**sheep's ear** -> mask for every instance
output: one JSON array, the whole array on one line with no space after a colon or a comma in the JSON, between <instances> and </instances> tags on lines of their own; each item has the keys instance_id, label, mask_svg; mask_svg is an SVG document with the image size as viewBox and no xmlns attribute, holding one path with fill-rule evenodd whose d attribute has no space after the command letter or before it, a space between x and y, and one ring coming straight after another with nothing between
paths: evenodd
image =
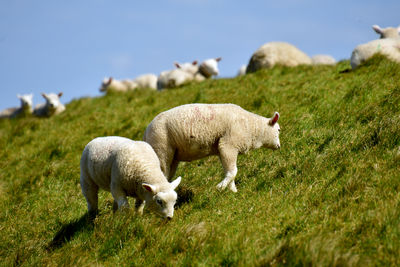
<instances>
[{"instance_id":1,"label":"sheep's ear","mask_svg":"<svg viewBox=\"0 0 400 267\"><path fill-rule=\"evenodd\" d=\"M181 68L181 65L179 63L175 62L174 63L175 67L177 68Z\"/></svg>"},{"instance_id":2,"label":"sheep's ear","mask_svg":"<svg viewBox=\"0 0 400 267\"><path fill-rule=\"evenodd\" d=\"M215 59L217 62L221 61L222 59L223 58L219 57Z\"/></svg>"},{"instance_id":3,"label":"sheep's ear","mask_svg":"<svg viewBox=\"0 0 400 267\"><path fill-rule=\"evenodd\" d=\"M180 183L181 181L181 176L179 176L179 177L170 183L174 190Z\"/></svg>"},{"instance_id":4,"label":"sheep's ear","mask_svg":"<svg viewBox=\"0 0 400 267\"><path fill-rule=\"evenodd\" d=\"M197 65L198 63L197 59L196 61L195 59L192 63L192 65Z\"/></svg>"},{"instance_id":5,"label":"sheep's ear","mask_svg":"<svg viewBox=\"0 0 400 267\"><path fill-rule=\"evenodd\" d=\"M275 112L274 116L270 119L269 124L269 125L274 126L278 120L279 118L279 113L277 112Z\"/></svg>"},{"instance_id":6,"label":"sheep's ear","mask_svg":"<svg viewBox=\"0 0 400 267\"><path fill-rule=\"evenodd\" d=\"M58 97L61 97L63 94L63 92L60 92L58 95Z\"/></svg>"},{"instance_id":7,"label":"sheep's ear","mask_svg":"<svg viewBox=\"0 0 400 267\"><path fill-rule=\"evenodd\" d=\"M156 186L145 183L142 183L142 187L147 191L151 193L156 194Z\"/></svg>"},{"instance_id":8,"label":"sheep's ear","mask_svg":"<svg viewBox=\"0 0 400 267\"><path fill-rule=\"evenodd\" d=\"M42 96L46 99L47 99L47 95L45 93L41 93Z\"/></svg>"},{"instance_id":9,"label":"sheep's ear","mask_svg":"<svg viewBox=\"0 0 400 267\"><path fill-rule=\"evenodd\" d=\"M380 26L377 25L373 25L372 27L376 33L381 34L382 34L382 28L381 30Z\"/></svg>"}]
</instances>

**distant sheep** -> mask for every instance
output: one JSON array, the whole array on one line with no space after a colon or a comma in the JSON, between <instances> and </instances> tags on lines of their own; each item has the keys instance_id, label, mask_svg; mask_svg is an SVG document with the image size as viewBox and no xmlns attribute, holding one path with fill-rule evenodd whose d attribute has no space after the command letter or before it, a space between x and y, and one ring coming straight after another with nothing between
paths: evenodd
<instances>
[{"instance_id":1,"label":"distant sheep","mask_svg":"<svg viewBox=\"0 0 400 267\"><path fill-rule=\"evenodd\" d=\"M42 93L42 97L43 96L47 102L36 105L33 112L34 115L40 117L48 117L62 113L65 109L65 107L60 101L60 97L64 94L61 92L57 94L52 93L48 94Z\"/></svg>"},{"instance_id":2,"label":"distant sheep","mask_svg":"<svg viewBox=\"0 0 400 267\"><path fill-rule=\"evenodd\" d=\"M145 206L157 214L170 220L173 216L175 203L177 199L177 193L174 191L181 181L181 176L169 184L160 168L159 159L150 145L141 141L134 141L121 137L113 136L95 138L87 144L83 151L80 163L81 171L80 182L83 194L87 201L89 214L93 215L98 212L98 190L101 189L111 192L114 199L113 209L116 210L130 207L127 198L129 196L136 198L135 208L141 215Z\"/></svg>"},{"instance_id":3,"label":"distant sheep","mask_svg":"<svg viewBox=\"0 0 400 267\"><path fill-rule=\"evenodd\" d=\"M400 39L400 26L399 26L396 28L393 27L381 28L377 25L373 25L372 28L373 28L375 32L379 34L381 39L390 38Z\"/></svg>"},{"instance_id":4,"label":"distant sheep","mask_svg":"<svg viewBox=\"0 0 400 267\"><path fill-rule=\"evenodd\" d=\"M157 89L157 76L153 74L144 74L139 76L132 80L127 79L123 80L116 80L111 77L103 79L101 86L99 90L101 92L107 92L111 91L116 92L124 92L141 88Z\"/></svg>"},{"instance_id":5,"label":"distant sheep","mask_svg":"<svg viewBox=\"0 0 400 267\"><path fill-rule=\"evenodd\" d=\"M18 93L17 98L19 98L21 103L20 107L15 107L6 109L0 112L0 119L7 118L13 118L27 115L32 114L33 110L32 109L32 105L33 94L29 94L19 95Z\"/></svg>"},{"instance_id":6,"label":"distant sheep","mask_svg":"<svg viewBox=\"0 0 400 267\"><path fill-rule=\"evenodd\" d=\"M303 64L308 65L312 63L310 57L300 50L294 46L288 43L282 42L269 42L260 47L252 56L246 69L246 73L251 73L263 68L271 68L276 65L280 65L292 67Z\"/></svg>"},{"instance_id":7,"label":"distant sheep","mask_svg":"<svg viewBox=\"0 0 400 267\"><path fill-rule=\"evenodd\" d=\"M210 78L213 76L218 76L219 74L219 72L218 63L223 59L220 57L216 58L213 58L205 60L200 64L198 71L195 75L195 78L193 78L197 81L202 81L206 79Z\"/></svg>"},{"instance_id":8,"label":"distant sheep","mask_svg":"<svg viewBox=\"0 0 400 267\"><path fill-rule=\"evenodd\" d=\"M380 53L390 59L396 62L400 63L400 40L392 38L386 38L384 39L380 39L371 41L367 43L359 45L353 50L351 57L351 65L352 69L354 69L377 53Z\"/></svg>"},{"instance_id":9,"label":"distant sheep","mask_svg":"<svg viewBox=\"0 0 400 267\"><path fill-rule=\"evenodd\" d=\"M279 134L280 128L278 124L279 115L277 111L272 118L266 118L247 111L234 104L187 104L168 110L157 115L148 126L142 139L151 145L159 158L162 171L169 180L173 177L180 161L191 161L213 155L218 155L225 171L225 179L217 185L218 189L224 189L229 185L230 191L237 192L234 180L237 172L236 162L238 154L245 153L253 149L264 147L276 150L280 148Z\"/></svg>"},{"instance_id":10,"label":"distant sheep","mask_svg":"<svg viewBox=\"0 0 400 267\"><path fill-rule=\"evenodd\" d=\"M335 65L337 62L333 57L329 55L325 55L321 54L322 55L313 55L315 56L311 57L312 63L314 65Z\"/></svg>"}]
</instances>

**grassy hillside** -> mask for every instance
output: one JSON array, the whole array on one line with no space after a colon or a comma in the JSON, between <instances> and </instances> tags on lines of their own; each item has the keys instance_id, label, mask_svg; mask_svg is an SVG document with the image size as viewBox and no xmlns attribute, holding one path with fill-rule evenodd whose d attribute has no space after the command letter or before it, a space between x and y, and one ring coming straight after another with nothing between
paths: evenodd
<instances>
[{"instance_id":1,"label":"grassy hillside","mask_svg":"<svg viewBox=\"0 0 400 267\"><path fill-rule=\"evenodd\" d=\"M70 265L79 266L99 265L110 266L188 266L338 265L361 266L369 265L400 266L400 90L400 66L379 56L372 59L355 71L342 71L349 68L349 61L341 62L336 66L306 66L293 68L279 67L232 79L213 80L172 90L159 92L141 91L75 100L68 104L66 112L50 119L26 118L0 121L0 206L0 265L44 266ZM112 195L103 191L100 195L100 214L92 224L86 217L86 203L79 186L79 161L84 145L97 136L117 135L140 140L147 125L157 113L182 104L195 102L210 103L235 103L252 112L269 117L276 111L280 111L281 151L259 149L238 157L237 194L228 191L218 192L215 187L223 179L223 170L217 156L179 165L177 174L183 177L180 192L181 199L173 220L167 223L149 212L138 218L133 212L112 214Z\"/></svg>"}]
</instances>

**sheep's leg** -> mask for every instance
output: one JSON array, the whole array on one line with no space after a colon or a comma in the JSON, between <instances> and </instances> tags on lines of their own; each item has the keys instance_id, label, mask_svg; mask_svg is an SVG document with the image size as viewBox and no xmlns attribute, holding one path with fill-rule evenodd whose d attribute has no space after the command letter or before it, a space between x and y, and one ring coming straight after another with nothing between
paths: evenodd
<instances>
[{"instance_id":1,"label":"sheep's leg","mask_svg":"<svg viewBox=\"0 0 400 267\"><path fill-rule=\"evenodd\" d=\"M175 167L174 165L174 161L175 149L169 146L162 150L165 152L160 155L156 150L157 155L159 156L160 162L160 166L162 171L167 179L172 178L175 173L177 165L177 163Z\"/></svg>"},{"instance_id":2,"label":"sheep's leg","mask_svg":"<svg viewBox=\"0 0 400 267\"><path fill-rule=\"evenodd\" d=\"M88 176L83 173L81 173L81 178L80 180L82 192L87 202L88 211L90 215L94 215L97 214L98 210L98 192L99 188L97 184L95 184L92 180L88 178Z\"/></svg>"},{"instance_id":3,"label":"sheep's leg","mask_svg":"<svg viewBox=\"0 0 400 267\"><path fill-rule=\"evenodd\" d=\"M145 206L145 201L140 199L136 198L135 205L135 210L136 210L138 214L142 215L143 214L143 210Z\"/></svg>"},{"instance_id":4,"label":"sheep's leg","mask_svg":"<svg viewBox=\"0 0 400 267\"><path fill-rule=\"evenodd\" d=\"M174 155L174 160L173 158L172 162L170 166L170 170L169 173L168 180L171 181L175 174L178 166L179 164L179 160L176 159Z\"/></svg>"},{"instance_id":5,"label":"sheep's leg","mask_svg":"<svg viewBox=\"0 0 400 267\"><path fill-rule=\"evenodd\" d=\"M237 168L236 163L238 154L237 149L229 147L230 146L223 146L223 144L219 144L219 156L223 167L225 172L225 177L217 186L217 188L222 190L225 189L229 184L229 189L234 192L237 192L236 185L235 187L234 179L237 173Z\"/></svg>"},{"instance_id":6,"label":"sheep's leg","mask_svg":"<svg viewBox=\"0 0 400 267\"><path fill-rule=\"evenodd\" d=\"M125 191L122 189L120 185L113 183L111 183L111 192L114 199L113 209L115 209L117 206L117 209L121 210L122 209L129 208L129 205Z\"/></svg>"}]
</instances>

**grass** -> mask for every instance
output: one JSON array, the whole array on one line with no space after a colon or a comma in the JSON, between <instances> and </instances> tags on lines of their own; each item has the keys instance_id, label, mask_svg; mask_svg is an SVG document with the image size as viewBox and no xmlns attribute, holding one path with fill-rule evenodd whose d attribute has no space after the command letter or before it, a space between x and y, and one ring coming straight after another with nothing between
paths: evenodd
<instances>
[{"instance_id":1,"label":"grass","mask_svg":"<svg viewBox=\"0 0 400 267\"><path fill-rule=\"evenodd\" d=\"M7 266L161 266L276 266L285 265L360 266L371 265L400 266L400 156L398 151L400 144L400 65L377 56L354 71L347 71L350 62L344 61L335 66L304 66L293 68L279 67L232 79L212 80L162 92L141 91L72 100L64 113L50 119L24 118L0 121L0 204L3 208L0 217L0 266ZM176 210L174 219L167 223L151 213L145 212L144 216L137 216L132 212L112 214L112 196L105 192L100 192L100 215L92 222L87 218L85 201L79 187L79 161L84 146L96 136L119 135L140 141L147 125L156 114L175 106L192 102L215 103L235 103L252 112L269 117L276 111L280 111L281 151L274 151L259 149L238 157L237 193L217 192L216 185L224 176L218 157L211 157L180 165L176 174L183 177L180 192L183 201Z\"/></svg>"}]
</instances>

